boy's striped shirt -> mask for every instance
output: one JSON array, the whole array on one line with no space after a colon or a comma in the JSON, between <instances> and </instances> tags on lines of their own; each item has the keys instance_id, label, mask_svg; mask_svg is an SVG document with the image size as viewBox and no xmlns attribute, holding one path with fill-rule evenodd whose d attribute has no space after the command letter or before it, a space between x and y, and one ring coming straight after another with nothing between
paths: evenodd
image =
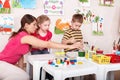
<instances>
[{"instance_id":1,"label":"boy's striped shirt","mask_svg":"<svg viewBox=\"0 0 120 80\"><path fill-rule=\"evenodd\" d=\"M77 41L75 42L80 42L83 38L81 30L76 30L68 29L70 30L66 30L64 34L63 39L67 40L71 38L73 38ZM75 51L80 49L74 49L76 50L71 49L73 50L69 49L65 49L64 51L66 52L71 51ZM74 43L68 43L70 45Z\"/></svg>"}]
</instances>

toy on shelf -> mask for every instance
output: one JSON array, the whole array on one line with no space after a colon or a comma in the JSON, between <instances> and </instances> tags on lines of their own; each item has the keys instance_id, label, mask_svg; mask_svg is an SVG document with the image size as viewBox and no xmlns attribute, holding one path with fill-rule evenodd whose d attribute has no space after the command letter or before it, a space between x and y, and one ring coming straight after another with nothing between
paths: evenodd
<instances>
[{"instance_id":1,"label":"toy on shelf","mask_svg":"<svg viewBox=\"0 0 120 80\"><path fill-rule=\"evenodd\" d=\"M92 60L97 63L102 64L109 64L110 62L111 57L109 56L107 56L99 54L97 55L93 55Z\"/></svg>"},{"instance_id":2,"label":"toy on shelf","mask_svg":"<svg viewBox=\"0 0 120 80\"><path fill-rule=\"evenodd\" d=\"M87 59L91 59L93 55L96 55L103 54L104 51L102 49L95 47L97 46L92 45L90 49L89 47L89 50L86 51L85 56Z\"/></svg>"},{"instance_id":3,"label":"toy on shelf","mask_svg":"<svg viewBox=\"0 0 120 80\"><path fill-rule=\"evenodd\" d=\"M85 51L79 51L78 54L79 57L85 57Z\"/></svg>"},{"instance_id":4,"label":"toy on shelf","mask_svg":"<svg viewBox=\"0 0 120 80\"><path fill-rule=\"evenodd\" d=\"M117 54L115 55L120 55L120 37L117 43L115 39L113 42L113 48L112 53Z\"/></svg>"},{"instance_id":5,"label":"toy on shelf","mask_svg":"<svg viewBox=\"0 0 120 80\"><path fill-rule=\"evenodd\" d=\"M115 53L117 54L115 55L120 55L120 44L117 44L117 49Z\"/></svg>"},{"instance_id":6,"label":"toy on shelf","mask_svg":"<svg viewBox=\"0 0 120 80\"><path fill-rule=\"evenodd\" d=\"M116 55L120 55L120 51L118 50L114 53L116 53Z\"/></svg>"},{"instance_id":7,"label":"toy on shelf","mask_svg":"<svg viewBox=\"0 0 120 80\"><path fill-rule=\"evenodd\" d=\"M98 49L97 51L96 49L96 54L103 54L103 50Z\"/></svg>"},{"instance_id":8,"label":"toy on shelf","mask_svg":"<svg viewBox=\"0 0 120 80\"><path fill-rule=\"evenodd\" d=\"M106 54L106 56L110 56L111 58L110 62L113 63L120 63L120 55L112 54Z\"/></svg>"},{"instance_id":9,"label":"toy on shelf","mask_svg":"<svg viewBox=\"0 0 120 80\"><path fill-rule=\"evenodd\" d=\"M97 54L96 53L96 51L94 51L88 50L88 51L85 55L86 59L91 59L93 55Z\"/></svg>"}]
</instances>

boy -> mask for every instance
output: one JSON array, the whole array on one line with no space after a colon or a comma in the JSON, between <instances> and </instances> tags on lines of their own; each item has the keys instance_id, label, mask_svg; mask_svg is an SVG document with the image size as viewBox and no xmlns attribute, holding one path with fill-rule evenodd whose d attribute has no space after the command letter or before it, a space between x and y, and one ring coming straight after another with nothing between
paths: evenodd
<instances>
[{"instance_id":1,"label":"boy","mask_svg":"<svg viewBox=\"0 0 120 80\"><path fill-rule=\"evenodd\" d=\"M62 39L62 43L65 44L71 45L77 42L84 42L82 41L83 39L83 38L80 28L83 22L83 16L80 14L74 14L72 17L72 19L70 29L66 30ZM79 49L64 49L65 52L72 51L79 51Z\"/></svg>"}]
</instances>

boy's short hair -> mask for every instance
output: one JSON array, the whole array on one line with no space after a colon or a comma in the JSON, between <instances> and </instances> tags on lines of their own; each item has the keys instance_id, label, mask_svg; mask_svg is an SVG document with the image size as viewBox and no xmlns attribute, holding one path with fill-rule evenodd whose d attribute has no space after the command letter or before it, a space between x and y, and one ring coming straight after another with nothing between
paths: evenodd
<instances>
[{"instance_id":1,"label":"boy's short hair","mask_svg":"<svg viewBox=\"0 0 120 80\"><path fill-rule=\"evenodd\" d=\"M78 22L83 23L83 15L81 14L74 14L72 17L72 21L74 22Z\"/></svg>"}]
</instances>

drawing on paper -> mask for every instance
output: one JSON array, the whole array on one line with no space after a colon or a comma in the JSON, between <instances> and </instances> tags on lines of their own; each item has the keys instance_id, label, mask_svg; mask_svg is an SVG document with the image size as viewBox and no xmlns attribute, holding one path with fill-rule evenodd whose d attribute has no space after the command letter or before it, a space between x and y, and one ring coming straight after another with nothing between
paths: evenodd
<instances>
[{"instance_id":1,"label":"drawing on paper","mask_svg":"<svg viewBox=\"0 0 120 80\"><path fill-rule=\"evenodd\" d=\"M90 6L90 0L79 0L80 4L80 6Z\"/></svg>"},{"instance_id":2,"label":"drawing on paper","mask_svg":"<svg viewBox=\"0 0 120 80\"><path fill-rule=\"evenodd\" d=\"M63 9L63 0L44 0L44 14L49 15L63 15L64 14Z\"/></svg>"},{"instance_id":3,"label":"drawing on paper","mask_svg":"<svg viewBox=\"0 0 120 80\"><path fill-rule=\"evenodd\" d=\"M75 9L75 13L82 14L83 16L83 24L92 24L92 28L91 26L92 30L92 34L95 35L99 35L100 36L104 34L103 31L103 20L104 22L103 18L97 15L92 11L90 9L82 8L80 9Z\"/></svg>"},{"instance_id":4,"label":"drawing on paper","mask_svg":"<svg viewBox=\"0 0 120 80\"><path fill-rule=\"evenodd\" d=\"M7 14L11 12L11 9L10 0L0 0L0 14Z\"/></svg>"},{"instance_id":5,"label":"drawing on paper","mask_svg":"<svg viewBox=\"0 0 120 80\"><path fill-rule=\"evenodd\" d=\"M0 33L5 34L9 34L14 31L14 20L12 16L0 16Z\"/></svg>"},{"instance_id":6,"label":"drawing on paper","mask_svg":"<svg viewBox=\"0 0 120 80\"><path fill-rule=\"evenodd\" d=\"M59 18L59 19L56 20L55 30L54 28L55 35L56 34L63 34L66 29L67 31L70 27L70 26L69 22L63 21L63 20Z\"/></svg>"},{"instance_id":7,"label":"drawing on paper","mask_svg":"<svg viewBox=\"0 0 120 80\"><path fill-rule=\"evenodd\" d=\"M114 0L99 0L99 5L101 6L105 6L112 7L114 4Z\"/></svg>"},{"instance_id":8,"label":"drawing on paper","mask_svg":"<svg viewBox=\"0 0 120 80\"><path fill-rule=\"evenodd\" d=\"M15 8L19 8L32 9L36 7L36 0L12 0L12 7Z\"/></svg>"}]
</instances>

